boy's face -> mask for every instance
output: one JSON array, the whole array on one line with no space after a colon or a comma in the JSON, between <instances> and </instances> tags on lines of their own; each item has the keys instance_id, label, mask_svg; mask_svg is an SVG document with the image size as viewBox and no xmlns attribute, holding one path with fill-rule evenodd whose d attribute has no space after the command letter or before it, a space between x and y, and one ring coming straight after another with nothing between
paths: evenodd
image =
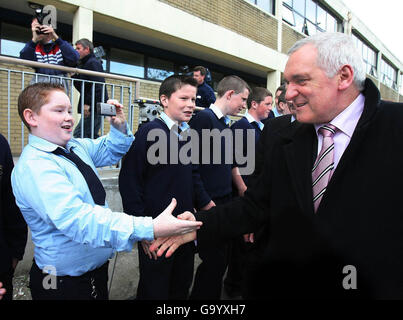
<instances>
[{"instance_id":1,"label":"boy's face","mask_svg":"<svg viewBox=\"0 0 403 320\"><path fill-rule=\"evenodd\" d=\"M164 111L171 119L180 123L183 122L187 122L191 119L195 106L197 88L193 86L186 84L172 94L169 99L166 95L161 95L160 100L164 108Z\"/></svg>"},{"instance_id":2,"label":"boy's face","mask_svg":"<svg viewBox=\"0 0 403 320\"><path fill-rule=\"evenodd\" d=\"M249 90L245 88L243 92L236 94L232 89L232 93L227 95L228 102L227 105L227 115L236 115L246 108L247 104L247 100L249 95Z\"/></svg>"},{"instance_id":3,"label":"boy's face","mask_svg":"<svg viewBox=\"0 0 403 320\"><path fill-rule=\"evenodd\" d=\"M39 113L32 112L31 117L28 122L31 128L32 134L51 142L60 146L65 147L68 141L71 139L74 122L72 115L72 108L69 99L65 93L59 90L53 90L48 95L48 102L40 108Z\"/></svg>"}]
</instances>

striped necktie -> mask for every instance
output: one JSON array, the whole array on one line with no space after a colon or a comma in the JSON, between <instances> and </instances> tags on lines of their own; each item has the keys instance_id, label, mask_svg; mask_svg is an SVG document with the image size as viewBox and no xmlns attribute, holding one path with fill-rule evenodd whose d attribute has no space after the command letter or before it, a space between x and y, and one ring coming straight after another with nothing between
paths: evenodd
<instances>
[{"instance_id":1,"label":"striped necktie","mask_svg":"<svg viewBox=\"0 0 403 320\"><path fill-rule=\"evenodd\" d=\"M335 126L328 124L321 126L318 131L323 137L323 141L321 150L315 162L314 166L312 170L312 177L313 197L314 209L315 213L316 213L324 193L325 193L327 186L332 174L334 167L334 145L333 136L337 130Z\"/></svg>"}]
</instances>

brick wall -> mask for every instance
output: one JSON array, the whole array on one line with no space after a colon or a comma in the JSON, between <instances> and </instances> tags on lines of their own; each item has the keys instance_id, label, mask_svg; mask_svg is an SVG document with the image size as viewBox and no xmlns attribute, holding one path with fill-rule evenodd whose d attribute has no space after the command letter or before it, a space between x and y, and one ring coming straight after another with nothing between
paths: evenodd
<instances>
[{"instance_id":1,"label":"brick wall","mask_svg":"<svg viewBox=\"0 0 403 320\"><path fill-rule=\"evenodd\" d=\"M394 90L381 83L380 85L380 89L381 97L383 100L395 101L399 101L399 93Z\"/></svg>"},{"instance_id":2,"label":"brick wall","mask_svg":"<svg viewBox=\"0 0 403 320\"><path fill-rule=\"evenodd\" d=\"M282 53L287 54L288 50L293 46L295 42L303 38L304 38L304 36L289 26L287 24L283 23L282 28Z\"/></svg>"},{"instance_id":3,"label":"brick wall","mask_svg":"<svg viewBox=\"0 0 403 320\"><path fill-rule=\"evenodd\" d=\"M240 0L205 0L201 1L187 0L158 0L180 9L209 22L213 23L233 31L239 34L249 38L270 48L277 49L277 20L270 15L255 7L246 1Z\"/></svg>"}]
</instances>

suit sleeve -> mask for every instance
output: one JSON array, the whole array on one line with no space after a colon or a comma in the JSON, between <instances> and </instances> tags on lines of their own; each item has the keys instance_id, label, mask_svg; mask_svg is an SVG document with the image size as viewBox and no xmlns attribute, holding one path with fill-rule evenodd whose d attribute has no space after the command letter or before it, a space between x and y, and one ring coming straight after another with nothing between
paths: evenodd
<instances>
[{"instance_id":1,"label":"suit sleeve","mask_svg":"<svg viewBox=\"0 0 403 320\"><path fill-rule=\"evenodd\" d=\"M21 260L23 257L27 240L27 226L19 209L16 204L11 185L11 172L14 166L10 149L7 140L2 136L0 136L0 142L2 158L1 161L3 164L3 175L1 181L1 211L4 217L4 230L6 242L12 257Z\"/></svg>"},{"instance_id":2,"label":"suit sleeve","mask_svg":"<svg viewBox=\"0 0 403 320\"><path fill-rule=\"evenodd\" d=\"M220 205L213 208L208 211L202 211L195 214L196 220L203 222L203 226L197 231L198 246L210 245L215 241L224 241L243 234L257 231L263 224L269 223L269 197L268 193L271 188L271 164L269 155L275 146L272 142L272 133L266 129L259 140L256 155L256 167L254 172L249 179L248 189L245 191L244 197L240 197L224 205Z\"/></svg>"},{"instance_id":3,"label":"suit sleeve","mask_svg":"<svg viewBox=\"0 0 403 320\"><path fill-rule=\"evenodd\" d=\"M146 139L148 130L141 130L145 127L142 127L136 134L135 140L123 161L119 176L119 189L122 199L123 211L128 214L138 216L143 216L145 211L144 198L144 190L146 181L147 161L147 143Z\"/></svg>"}]
</instances>

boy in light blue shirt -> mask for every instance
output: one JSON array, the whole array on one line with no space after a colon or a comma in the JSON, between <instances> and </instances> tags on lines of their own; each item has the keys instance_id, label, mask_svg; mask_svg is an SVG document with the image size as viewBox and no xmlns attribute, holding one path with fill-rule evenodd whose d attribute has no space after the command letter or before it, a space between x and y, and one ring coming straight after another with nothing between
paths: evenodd
<instances>
[{"instance_id":1,"label":"boy in light blue shirt","mask_svg":"<svg viewBox=\"0 0 403 320\"><path fill-rule=\"evenodd\" d=\"M110 133L95 140L87 139L71 139L74 123L71 104L61 85L47 83L37 83L24 89L18 100L18 110L21 118L30 131L28 144L24 149L12 175L12 185L17 204L32 232L32 239L35 246L34 261L31 271L30 287L33 299L107 299L108 261L115 251L130 251L137 240L151 240L164 234L172 234L183 233L196 228L201 224L194 221L181 221L170 215L176 204L174 199L165 211L155 219L148 217L133 217L120 212L112 212L104 200L101 205L96 203L84 176L75 163L66 157L70 154L75 154L95 172L97 167L112 165L118 162L130 147L134 137L128 127L123 111L123 106L113 99L107 102L116 105L116 116L110 118L111 128ZM44 279L48 274L56 276L54 281L44 285ZM68 155L55 154L57 149L60 149Z\"/></svg>"}]
</instances>

